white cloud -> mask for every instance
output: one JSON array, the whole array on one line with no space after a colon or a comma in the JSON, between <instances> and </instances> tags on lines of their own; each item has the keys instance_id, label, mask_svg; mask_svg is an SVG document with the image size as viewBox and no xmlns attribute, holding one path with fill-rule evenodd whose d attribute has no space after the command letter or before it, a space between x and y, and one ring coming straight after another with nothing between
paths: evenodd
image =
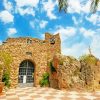
<instances>
[{"instance_id":1,"label":"white cloud","mask_svg":"<svg viewBox=\"0 0 100 100\"><path fill-rule=\"evenodd\" d=\"M96 32L90 29L86 29L83 27L81 27L80 30L81 34L82 34L86 37L93 37L95 33Z\"/></svg>"},{"instance_id":2,"label":"white cloud","mask_svg":"<svg viewBox=\"0 0 100 100\"><path fill-rule=\"evenodd\" d=\"M2 45L2 40L0 40L0 45Z\"/></svg>"},{"instance_id":3,"label":"white cloud","mask_svg":"<svg viewBox=\"0 0 100 100\"><path fill-rule=\"evenodd\" d=\"M72 16L72 19L75 25L78 25L79 21L77 21L76 17Z\"/></svg>"},{"instance_id":4,"label":"white cloud","mask_svg":"<svg viewBox=\"0 0 100 100\"><path fill-rule=\"evenodd\" d=\"M19 13L21 14L19 15L26 15L24 14L29 15L35 16L35 12L34 8L36 8L38 6L39 0L15 0L17 5L16 8L16 12ZM24 7L26 8L23 8Z\"/></svg>"},{"instance_id":5,"label":"white cloud","mask_svg":"<svg viewBox=\"0 0 100 100\"><path fill-rule=\"evenodd\" d=\"M81 3L81 11L85 13L89 13L90 11L91 2L93 1L89 0L83 0L83 3ZM84 4L84 2L85 2L85 3Z\"/></svg>"},{"instance_id":6,"label":"white cloud","mask_svg":"<svg viewBox=\"0 0 100 100\"><path fill-rule=\"evenodd\" d=\"M32 28L35 28L35 25L33 21L29 21L31 22L29 23Z\"/></svg>"},{"instance_id":7,"label":"white cloud","mask_svg":"<svg viewBox=\"0 0 100 100\"><path fill-rule=\"evenodd\" d=\"M11 2L7 0L2 1L5 3L3 3L6 10L10 12L13 10L13 6Z\"/></svg>"},{"instance_id":8,"label":"white cloud","mask_svg":"<svg viewBox=\"0 0 100 100\"><path fill-rule=\"evenodd\" d=\"M76 57L77 58L78 58L82 55L86 54L88 50L88 46L87 48L86 44L82 43L77 43L75 44L71 47L62 47L62 54Z\"/></svg>"},{"instance_id":9,"label":"white cloud","mask_svg":"<svg viewBox=\"0 0 100 100\"><path fill-rule=\"evenodd\" d=\"M52 20L52 19L56 19L57 18L55 14L53 12L55 8L56 4L57 6L57 1L52 0L48 0L48 1L45 2L45 1L41 4L43 4L43 10L46 11L48 17Z\"/></svg>"},{"instance_id":10,"label":"white cloud","mask_svg":"<svg viewBox=\"0 0 100 100\"><path fill-rule=\"evenodd\" d=\"M56 33L60 33L61 40L63 41L67 39L67 38L75 35L76 33L76 29L73 27L65 27L65 28L61 26L57 27L57 28L55 32Z\"/></svg>"},{"instance_id":11,"label":"white cloud","mask_svg":"<svg viewBox=\"0 0 100 100\"><path fill-rule=\"evenodd\" d=\"M2 11L0 13L0 20L6 24L7 23L13 22L14 18L14 16L6 10Z\"/></svg>"},{"instance_id":12,"label":"white cloud","mask_svg":"<svg viewBox=\"0 0 100 100\"><path fill-rule=\"evenodd\" d=\"M97 11L100 11L100 6L98 6ZM97 5L100 5L100 1L99 4Z\"/></svg>"},{"instance_id":13,"label":"white cloud","mask_svg":"<svg viewBox=\"0 0 100 100\"><path fill-rule=\"evenodd\" d=\"M95 25L100 24L100 18L99 14L95 13L97 14L93 14L89 17L86 17L86 19L90 22L94 24L92 25Z\"/></svg>"},{"instance_id":14,"label":"white cloud","mask_svg":"<svg viewBox=\"0 0 100 100\"><path fill-rule=\"evenodd\" d=\"M33 20L29 22L30 26L34 29L35 27L35 30L39 30L39 25L36 24L40 23L40 20L36 19Z\"/></svg>"},{"instance_id":15,"label":"white cloud","mask_svg":"<svg viewBox=\"0 0 100 100\"><path fill-rule=\"evenodd\" d=\"M40 28L45 28L48 23L48 21L42 20L40 23Z\"/></svg>"},{"instance_id":16,"label":"white cloud","mask_svg":"<svg viewBox=\"0 0 100 100\"><path fill-rule=\"evenodd\" d=\"M91 45L91 50L93 55L99 58L100 58L100 47L99 43L100 39L100 34L98 35L94 35Z\"/></svg>"},{"instance_id":17,"label":"white cloud","mask_svg":"<svg viewBox=\"0 0 100 100\"><path fill-rule=\"evenodd\" d=\"M37 7L37 6L39 2L39 0L15 0L17 4L18 7L22 7L26 6Z\"/></svg>"},{"instance_id":18,"label":"white cloud","mask_svg":"<svg viewBox=\"0 0 100 100\"><path fill-rule=\"evenodd\" d=\"M80 13L81 9L81 7L80 0L69 0L68 3L69 4L68 8L68 12L71 13Z\"/></svg>"},{"instance_id":19,"label":"white cloud","mask_svg":"<svg viewBox=\"0 0 100 100\"><path fill-rule=\"evenodd\" d=\"M9 28L7 32L9 37L10 36L11 36L17 33L17 30L14 28Z\"/></svg>"},{"instance_id":20,"label":"white cloud","mask_svg":"<svg viewBox=\"0 0 100 100\"><path fill-rule=\"evenodd\" d=\"M22 15L30 15L35 16L35 12L32 7L24 8L26 9L22 8L18 7L20 8L17 8L17 9L21 16Z\"/></svg>"},{"instance_id":21,"label":"white cloud","mask_svg":"<svg viewBox=\"0 0 100 100\"><path fill-rule=\"evenodd\" d=\"M78 14L82 13L86 13L86 14L90 12L91 2L93 1L89 0L68 0L68 4L69 4L68 8L68 12L71 13L78 13ZM99 5L97 11L100 11L100 8Z\"/></svg>"},{"instance_id":22,"label":"white cloud","mask_svg":"<svg viewBox=\"0 0 100 100\"><path fill-rule=\"evenodd\" d=\"M43 41L45 38L45 34L41 34L40 37Z\"/></svg>"},{"instance_id":23,"label":"white cloud","mask_svg":"<svg viewBox=\"0 0 100 100\"><path fill-rule=\"evenodd\" d=\"M80 58L78 57L85 54L89 54L89 50L88 49L90 44L91 50L93 55L99 58L100 58L100 46L98 42L100 41L100 34L95 33L99 31L100 30L94 30L88 29L88 30L82 27L83 28L80 28L79 32L83 32L80 34L82 34L86 37L91 37L91 40L89 44L85 44L87 43L85 41L81 41L79 44L79 42L77 43L71 42L73 43L69 46L71 47L66 46L64 41L62 41L62 54L77 57L75 58ZM69 42L69 40L67 41L66 37L65 40L67 42Z\"/></svg>"}]
</instances>

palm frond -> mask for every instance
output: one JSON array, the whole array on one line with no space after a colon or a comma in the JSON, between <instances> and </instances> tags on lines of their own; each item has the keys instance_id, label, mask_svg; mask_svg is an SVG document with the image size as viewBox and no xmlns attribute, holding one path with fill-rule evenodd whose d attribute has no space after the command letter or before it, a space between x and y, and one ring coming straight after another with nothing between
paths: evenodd
<instances>
[{"instance_id":1,"label":"palm frond","mask_svg":"<svg viewBox=\"0 0 100 100\"><path fill-rule=\"evenodd\" d=\"M65 10L63 11L66 12L67 12L68 5L68 1L67 3L68 0L58 0L59 6L59 11Z\"/></svg>"},{"instance_id":2,"label":"palm frond","mask_svg":"<svg viewBox=\"0 0 100 100\"><path fill-rule=\"evenodd\" d=\"M94 13L97 11L97 8L99 4L100 0L92 0L91 7L91 12Z\"/></svg>"}]
</instances>

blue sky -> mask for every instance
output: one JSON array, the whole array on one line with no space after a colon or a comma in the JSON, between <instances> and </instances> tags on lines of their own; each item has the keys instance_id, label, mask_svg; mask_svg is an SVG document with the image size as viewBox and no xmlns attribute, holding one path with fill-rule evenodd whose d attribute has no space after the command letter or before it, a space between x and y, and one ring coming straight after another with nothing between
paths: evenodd
<instances>
[{"instance_id":1,"label":"blue sky","mask_svg":"<svg viewBox=\"0 0 100 100\"><path fill-rule=\"evenodd\" d=\"M69 0L69 5L67 14L63 13L65 12L60 12L59 14L58 8L58 4L57 0L0 0L0 45L4 41L9 37L22 37L29 36L41 39L44 39L44 36L45 32L50 32L48 33L55 34L60 33L60 35L62 43L62 54L66 55L70 55L78 58L80 56L89 52L88 51L89 45L91 48L92 54L99 58L100 58L100 43L99 45L100 37L100 5L98 8L96 13L95 14L91 14L90 11L90 6L91 0Z\"/></svg>"}]
</instances>

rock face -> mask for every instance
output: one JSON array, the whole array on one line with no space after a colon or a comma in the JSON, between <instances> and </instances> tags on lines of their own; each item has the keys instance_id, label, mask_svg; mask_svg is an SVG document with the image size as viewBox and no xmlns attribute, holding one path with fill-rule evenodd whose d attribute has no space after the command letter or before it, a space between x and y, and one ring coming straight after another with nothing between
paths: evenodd
<instances>
[{"instance_id":1,"label":"rock face","mask_svg":"<svg viewBox=\"0 0 100 100\"><path fill-rule=\"evenodd\" d=\"M80 82L79 76L80 74L80 69L81 65L80 67L80 62L77 60L71 57L67 56L63 56L59 54L55 56L53 60L53 63L55 68L57 72L56 75L57 73L58 88L63 89L68 89L66 90L71 89L77 87L77 86Z\"/></svg>"},{"instance_id":2,"label":"rock face","mask_svg":"<svg viewBox=\"0 0 100 100\"><path fill-rule=\"evenodd\" d=\"M88 60L87 61L85 60L86 61L81 61L81 68L80 70L81 74L80 76L81 80L85 83L83 83L85 88L88 90L93 90L100 89L100 82L99 84L100 80L100 61L96 58L94 56L90 55Z\"/></svg>"},{"instance_id":3,"label":"rock face","mask_svg":"<svg viewBox=\"0 0 100 100\"><path fill-rule=\"evenodd\" d=\"M16 87L18 84L19 71L19 67L22 62L26 60L28 60L33 63L34 67L35 67L34 76L34 85L37 86L39 85L40 78L41 78L43 73L47 71L47 61L53 58L54 54L59 53L61 53L60 39L59 34L53 35L52 35L48 33L46 33L45 36L45 40L41 40L33 38L28 37L22 38L21 37L17 38L11 38L7 39L7 41L0 46L0 50L3 51L10 53L13 59L13 62L11 64L10 78L11 80L11 87Z\"/></svg>"},{"instance_id":4,"label":"rock face","mask_svg":"<svg viewBox=\"0 0 100 100\"><path fill-rule=\"evenodd\" d=\"M89 65L85 62L81 61L81 66L80 73L81 71L80 78L82 80L83 84L83 86L89 89L90 87L92 90L93 81L94 75L93 74L93 70L92 70L90 65Z\"/></svg>"},{"instance_id":5,"label":"rock face","mask_svg":"<svg viewBox=\"0 0 100 100\"><path fill-rule=\"evenodd\" d=\"M84 90L82 89L91 90L100 89L100 73L99 75L100 69L100 61L97 60L95 64L91 64L84 61L79 61L72 57L66 56L60 55L62 54L59 54L55 55L52 61L52 65L55 69L56 71L55 73L56 79L53 74L54 73L50 73L50 77L51 87L56 88L70 90L68 89L73 89Z\"/></svg>"}]
</instances>

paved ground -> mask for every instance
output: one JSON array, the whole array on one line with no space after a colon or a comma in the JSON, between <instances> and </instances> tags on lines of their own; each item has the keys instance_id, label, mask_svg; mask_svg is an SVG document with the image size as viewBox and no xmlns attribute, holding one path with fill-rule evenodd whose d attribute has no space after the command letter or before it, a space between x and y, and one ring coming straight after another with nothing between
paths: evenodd
<instances>
[{"instance_id":1,"label":"paved ground","mask_svg":"<svg viewBox=\"0 0 100 100\"><path fill-rule=\"evenodd\" d=\"M100 91L98 91L94 93L85 92L83 93L79 92L81 93L74 91L68 92L67 90L67 92L59 90L57 90L50 88L44 88L28 87L26 87L24 88L11 89L7 91L8 92L2 94L1 96L0 94L0 100L100 100Z\"/></svg>"}]
</instances>

